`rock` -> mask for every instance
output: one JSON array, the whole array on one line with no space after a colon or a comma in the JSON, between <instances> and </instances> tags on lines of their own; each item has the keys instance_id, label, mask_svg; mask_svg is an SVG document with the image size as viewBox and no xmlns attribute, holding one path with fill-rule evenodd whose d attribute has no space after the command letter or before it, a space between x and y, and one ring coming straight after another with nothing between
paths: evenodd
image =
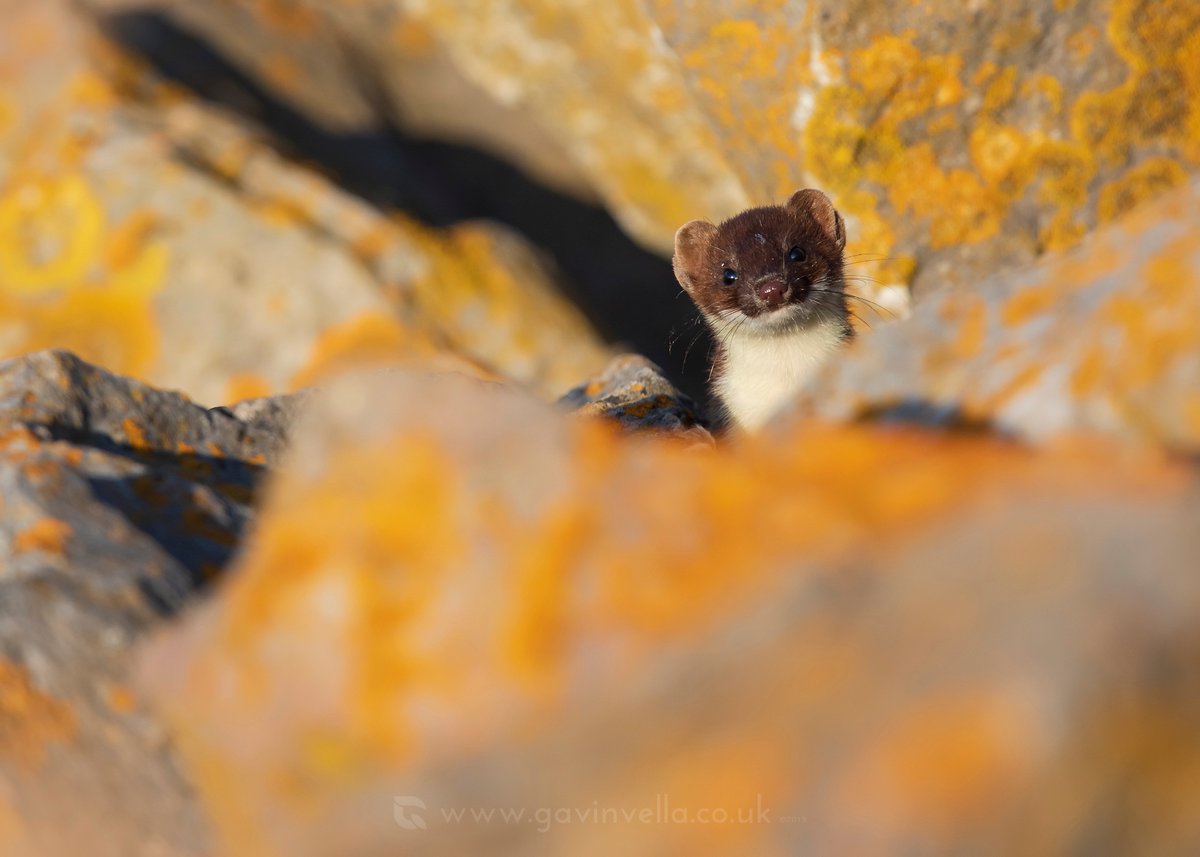
<instances>
[{"instance_id":1,"label":"rock","mask_svg":"<svg viewBox=\"0 0 1200 857\"><path fill-rule=\"evenodd\" d=\"M0 363L0 713L0 804L21 821L15 845L0 839L4 854L197 855L208 853L208 824L161 726L133 686L129 668L132 645L206 592L230 560L249 522L263 472L281 453L294 403L274 402L233 408L254 417L245 421L224 410L207 411L183 397L104 372L64 352L44 352Z\"/></svg>"},{"instance_id":2,"label":"rock","mask_svg":"<svg viewBox=\"0 0 1200 857\"><path fill-rule=\"evenodd\" d=\"M235 0L176 15L223 22L213 37L343 132L400 101L391 74L428 48L496 102L461 126L533 115L542 131L499 135L519 149L546 132L639 239L663 249L676 225L819 184L837 197L860 252L888 256L851 284L873 299L943 282L910 321L865 336L819 380L810 405L762 433L713 444L695 408L643 357L611 355L558 289L554 267L517 235L489 223L435 228L378 209L273 149L246 123L184 94L103 43L76 9L119 1L0 3L0 355L66 344L105 370L58 350L0 362L0 854L307 857L413 854L1200 854L1200 502L1200 358L1196 68L1200 14L1188 0L1023 0L1003 10L947 3L538 2ZM282 38L281 54L254 56L264 37ZM316 384L321 394L265 395Z\"/></svg>"},{"instance_id":3,"label":"rock","mask_svg":"<svg viewBox=\"0 0 1200 857\"><path fill-rule=\"evenodd\" d=\"M413 135L479 146L513 162L544 183L584 198L594 196L581 170L528 111L496 99L463 77L429 30L390 0L352 3L329 3L306 0L238 0L217 5L173 0L86 0L86 7L105 21L107 29L132 44L153 47L145 43L173 28L201 38L250 79L307 120L344 137L368 137L393 124ZM176 50L171 58L182 71L203 74L205 70L184 68L189 59Z\"/></svg>"},{"instance_id":4,"label":"rock","mask_svg":"<svg viewBox=\"0 0 1200 857\"><path fill-rule=\"evenodd\" d=\"M1194 181L1088 238L1076 251L1055 256L1024 272L995 278L970 291L947 290L929 297L909 320L860 336L853 350L833 364L807 394L802 409L837 421L924 406L927 413L951 414L1041 443L1085 431L1194 453L1200 446L1200 182Z\"/></svg>"},{"instance_id":5,"label":"rock","mask_svg":"<svg viewBox=\"0 0 1200 857\"><path fill-rule=\"evenodd\" d=\"M575 388L563 396L559 403L582 415L610 419L630 430L683 435L702 443L712 443L707 424L699 415L697 407L688 397L680 393L663 375L661 369L639 355L627 354L616 357L598 377Z\"/></svg>"},{"instance_id":6,"label":"rock","mask_svg":"<svg viewBox=\"0 0 1200 857\"><path fill-rule=\"evenodd\" d=\"M879 287L911 283L919 293L944 283L970 285L993 273L1020 269L1045 250L1068 247L1097 225L1183 180L1200 165L1194 55L1200 34L1200 13L1191 1L1027 0L987 9L946 0L898 6L875 2L711 3L658 0L610 3L599 13L592 4L509 0L480 7L466 0L406 0L403 8L428 25L468 78L509 103L528 109L570 151L632 234L668 253L675 228L691 218L721 219L752 203L780 202L798 187L816 185L830 192L848 221L851 254L859 254L863 293L900 305L899 295Z\"/></svg>"},{"instance_id":7,"label":"rock","mask_svg":"<svg viewBox=\"0 0 1200 857\"><path fill-rule=\"evenodd\" d=\"M914 528L915 541L813 573L802 569L781 591L676 656L651 657L654 672L566 707L569 713L527 742L507 742L395 780L397 794L421 799L426 832L396 829L380 841L409 854L811 854L832 855L1081 854L1100 841L1115 854L1187 855L1200 844L1194 783L1200 782L1200 750L1192 725L1200 692L1194 565L1200 555L1194 485L1179 496L1152 490L1133 503L1113 484L1091 496L1042 484L1046 471L1021 488L993 484L1001 509L971 500L941 525ZM454 820L454 809L500 807L524 813L516 822Z\"/></svg>"},{"instance_id":8,"label":"rock","mask_svg":"<svg viewBox=\"0 0 1200 857\"><path fill-rule=\"evenodd\" d=\"M237 570L221 593L155 646L146 666L153 697L177 733L227 851L236 855L539 853L1006 853L1032 842L1037 853L1075 853L1100 840L1126 853L1190 854L1200 843L1195 800L1200 758L1192 724L1199 699L1196 470L1188 464L1109 447L1065 444L1052 456L987 437L891 428L808 425L698 453L672 440L621 433L604 421L567 419L501 386L398 374L382 389L368 377L337 383L301 429ZM608 807L654 810L661 797L688 812L766 806L776 824L592 823L576 814ZM565 810L571 823L456 823L444 812L494 807Z\"/></svg>"},{"instance_id":9,"label":"rock","mask_svg":"<svg viewBox=\"0 0 1200 857\"><path fill-rule=\"evenodd\" d=\"M0 7L7 24L0 39L0 85L6 90L0 118L0 357L61 346L118 372L182 390L210 404L291 390L347 365L408 359L417 363L452 352L555 397L603 366L607 353L582 315L560 295L553 270L517 236L491 224L465 223L443 231L383 213L313 172L283 159L243 125L184 96L103 45L87 50L90 29L64 0L35 4L4 0Z\"/></svg>"}]
</instances>

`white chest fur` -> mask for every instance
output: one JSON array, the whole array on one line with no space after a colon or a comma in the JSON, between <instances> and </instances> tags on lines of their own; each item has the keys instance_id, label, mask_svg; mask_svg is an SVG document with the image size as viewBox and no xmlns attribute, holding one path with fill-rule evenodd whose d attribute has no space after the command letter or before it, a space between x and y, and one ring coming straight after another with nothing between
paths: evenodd
<instances>
[{"instance_id":1,"label":"white chest fur","mask_svg":"<svg viewBox=\"0 0 1200 857\"><path fill-rule=\"evenodd\" d=\"M836 324L824 323L779 334L743 333L729 337L724 346L725 358L723 370L715 387L715 391L735 424L746 430L757 430L790 402L824 362L842 343L842 335Z\"/></svg>"}]
</instances>

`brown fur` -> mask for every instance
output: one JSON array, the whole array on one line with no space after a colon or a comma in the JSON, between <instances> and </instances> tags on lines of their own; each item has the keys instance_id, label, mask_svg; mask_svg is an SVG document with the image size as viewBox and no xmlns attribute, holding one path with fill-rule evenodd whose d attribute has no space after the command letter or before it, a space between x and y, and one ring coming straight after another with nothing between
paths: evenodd
<instances>
[{"instance_id":1,"label":"brown fur","mask_svg":"<svg viewBox=\"0 0 1200 857\"><path fill-rule=\"evenodd\" d=\"M843 256L846 239L844 223L825 194L813 188L797 191L785 205L752 208L718 225L698 220L687 223L676 232L673 265L677 280L701 310L717 341L713 373L718 379L723 369L726 349L732 336L785 337L822 325L835 325L842 340L853 336L844 290ZM724 279L726 271L736 272L736 281L728 284ZM789 251L804 258L789 261Z\"/></svg>"}]
</instances>

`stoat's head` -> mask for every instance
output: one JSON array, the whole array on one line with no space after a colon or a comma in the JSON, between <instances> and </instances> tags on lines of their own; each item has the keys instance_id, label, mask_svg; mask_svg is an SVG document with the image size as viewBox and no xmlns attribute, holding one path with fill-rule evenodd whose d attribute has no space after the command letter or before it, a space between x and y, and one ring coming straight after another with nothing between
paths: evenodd
<instances>
[{"instance_id":1,"label":"stoat's head","mask_svg":"<svg viewBox=\"0 0 1200 857\"><path fill-rule=\"evenodd\" d=\"M812 188L796 192L785 205L750 209L718 225L698 220L687 223L676 232L673 266L679 282L718 333L726 330L769 335L824 322L846 324L843 276L843 253L846 241L844 223L825 194Z\"/></svg>"}]
</instances>

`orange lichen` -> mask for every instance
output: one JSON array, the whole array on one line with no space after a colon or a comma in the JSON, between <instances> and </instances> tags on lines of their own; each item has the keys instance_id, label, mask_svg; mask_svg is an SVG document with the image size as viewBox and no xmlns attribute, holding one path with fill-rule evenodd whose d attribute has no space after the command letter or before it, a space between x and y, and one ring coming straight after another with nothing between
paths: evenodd
<instances>
[{"instance_id":1,"label":"orange lichen","mask_svg":"<svg viewBox=\"0 0 1200 857\"><path fill-rule=\"evenodd\" d=\"M136 449L148 449L150 445L144 429L132 418L126 418L122 423L122 429L130 445Z\"/></svg>"},{"instance_id":2,"label":"orange lichen","mask_svg":"<svg viewBox=\"0 0 1200 857\"><path fill-rule=\"evenodd\" d=\"M499 234L478 224L465 223L442 235L404 218L399 220L410 239L418 241L430 265L412 283L412 299L420 311L437 322L445 340L440 345L518 381L529 381L550 336L572 347L557 351L552 372L544 379L548 386L568 387L598 367L604 356L584 318L539 278L524 277L524 266L532 264L532 259L512 258Z\"/></svg>"},{"instance_id":3,"label":"orange lichen","mask_svg":"<svg viewBox=\"0 0 1200 857\"><path fill-rule=\"evenodd\" d=\"M1089 24L1071 35L1067 40L1067 48L1076 62L1081 63L1088 59L1102 39L1103 35L1099 27L1094 24Z\"/></svg>"},{"instance_id":4,"label":"orange lichen","mask_svg":"<svg viewBox=\"0 0 1200 857\"><path fill-rule=\"evenodd\" d=\"M1017 92L1018 70L1010 66L998 71L989 81L982 100L982 109L988 114L998 113L1013 102Z\"/></svg>"},{"instance_id":5,"label":"orange lichen","mask_svg":"<svg viewBox=\"0 0 1200 857\"><path fill-rule=\"evenodd\" d=\"M1061 297L1060 293L1049 284L1040 284L1019 289L1010 296L1001 309L1001 320L1004 325L1011 327L1021 324L1033 317L1043 313Z\"/></svg>"},{"instance_id":6,"label":"orange lichen","mask_svg":"<svg viewBox=\"0 0 1200 857\"><path fill-rule=\"evenodd\" d=\"M929 223L928 244L934 248L979 243L999 235L1014 204L1032 188L1043 211L1036 238L1043 249L1064 249L1086 234L1085 209L1092 180L1101 167L1109 169L1141 147L1168 145L1172 149L1100 191L1101 219L1115 216L1136 202L1176 185L1186 173L1179 157L1200 163L1200 109L1185 94L1200 85L1200 21L1195 4L1179 0L1143 7L1132 0L1115 3L1107 35L1130 68L1129 80L1107 92L1086 91L1068 105L1061 81L1047 73L984 61L971 77L971 86L982 91L979 117L966 126L972 171L955 166L956 148L942 155L929 138L964 125L950 109L962 100L959 57L921 52L906 35L883 34L845 58L845 82L817 87L817 102L804 132L806 164L833 193L838 204L861 223L859 232L872 252L890 253L894 240L887 222L910 214ZM1032 39L1031 19L1024 15L996 37L1013 48ZM1005 124L1001 118L1016 103L1041 115L1034 126ZM1069 43L1081 52L1089 34L1084 30ZM1066 121L1071 137L1061 140L1052 130ZM894 214L883 215L879 207L885 193Z\"/></svg>"},{"instance_id":7,"label":"orange lichen","mask_svg":"<svg viewBox=\"0 0 1200 857\"><path fill-rule=\"evenodd\" d=\"M380 256L389 249L395 247L397 242L397 229L390 222L381 219L375 223L366 231L354 239L352 246L353 251L360 257L369 261Z\"/></svg>"},{"instance_id":8,"label":"orange lichen","mask_svg":"<svg viewBox=\"0 0 1200 857\"><path fill-rule=\"evenodd\" d=\"M982 300L975 300L969 305L963 317L958 322L958 331L952 348L954 361L963 361L973 358L980 352L986 335L987 308Z\"/></svg>"},{"instance_id":9,"label":"orange lichen","mask_svg":"<svg viewBox=\"0 0 1200 857\"><path fill-rule=\"evenodd\" d=\"M960 56L923 54L907 39L890 35L878 37L871 46L849 55L847 66L848 83L822 87L804 135L810 167L832 191L838 204L860 220L859 243L873 252L889 254L895 241L890 228L877 211L877 196L864 190L864 181L886 188L893 209L930 220L930 243L936 247L981 241L997 233L1006 210L1006 199L972 173L960 169L942 170L929 142L910 143L907 139L911 123L919 119L936 120L964 99ZM989 142L980 131L975 140L974 153L994 174L993 183L1008 182L1013 166L1023 162L1022 151L1010 132ZM899 271L878 272L889 279Z\"/></svg>"},{"instance_id":10,"label":"orange lichen","mask_svg":"<svg viewBox=\"0 0 1200 857\"><path fill-rule=\"evenodd\" d=\"M606 425L572 423L573 448L565 459L570 493L531 517L507 510L490 477L478 482L444 445L423 434L392 436L337 452L336 460L296 484L277 486L274 513L268 513L228 609L226 631L239 650L270 629L306 627L319 611L324 629L348 647L351 715L362 727L350 731L381 752L411 754L412 725L405 720L409 698L464 717L467 734L483 737L488 726L467 716L479 694L491 694L508 682L549 691L560 686L572 636L592 628L625 627L633 639L649 640L699 627L790 565L784 558L804 556L812 562L853 545L881 544L891 534L960 506L966 493L993 478L1009 479L1035 465L1026 454L1000 443L937 440L910 433L812 430L801 444L745 447L738 456L698 457L668 443L656 448L655 489L647 494L640 470L620 463L638 447L622 446ZM261 688L270 685L262 665L245 664L244 681ZM452 616L496 616L455 631ZM461 602L441 604L438 593L460 592ZM334 614L319 605L339 605Z\"/></svg>"},{"instance_id":11,"label":"orange lichen","mask_svg":"<svg viewBox=\"0 0 1200 857\"><path fill-rule=\"evenodd\" d=\"M73 532L71 526L65 522L55 518L46 517L38 520L28 527L15 535L12 548L18 553L33 551L62 555L65 553L67 543Z\"/></svg>"},{"instance_id":12,"label":"orange lichen","mask_svg":"<svg viewBox=\"0 0 1200 857\"><path fill-rule=\"evenodd\" d=\"M840 785L841 800L874 825L910 824L934 837L965 829L986 815L994 805L1032 777L1038 747L1044 737L1039 734L1036 714L1017 690L988 686L978 689L957 690L938 697L920 699L886 725L881 736L863 748L860 757L851 764Z\"/></svg>"},{"instance_id":13,"label":"orange lichen","mask_svg":"<svg viewBox=\"0 0 1200 857\"><path fill-rule=\"evenodd\" d=\"M1071 376L1070 385L1072 395L1079 397L1088 395L1100 388L1105 376L1105 370L1108 362L1104 351L1096 346L1092 346L1079 358Z\"/></svg>"},{"instance_id":14,"label":"orange lichen","mask_svg":"<svg viewBox=\"0 0 1200 857\"><path fill-rule=\"evenodd\" d=\"M226 386L225 401L232 402L238 402L243 400L263 397L271 395L276 392L271 383L268 379L256 373L238 373L230 376Z\"/></svg>"},{"instance_id":15,"label":"orange lichen","mask_svg":"<svg viewBox=\"0 0 1200 857\"><path fill-rule=\"evenodd\" d=\"M393 47L403 56L426 56L432 53L437 47L436 39L428 27L409 16L401 16L391 28L389 40Z\"/></svg>"},{"instance_id":16,"label":"orange lichen","mask_svg":"<svg viewBox=\"0 0 1200 857\"><path fill-rule=\"evenodd\" d=\"M511 570L514 586L528 596L517 601L507 620L510 627L504 632L505 644L504 656L508 667L520 680L548 690L544 683L554 677L544 669L544 664L559 657L570 635L569 619L570 579L562 570L579 564L596 517L584 504L565 504L547 511L546 519L541 525L544 536L513 555Z\"/></svg>"},{"instance_id":17,"label":"orange lichen","mask_svg":"<svg viewBox=\"0 0 1200 857\"><path fill-rule=\"evenodd\" d=\"M1150 159L1129 170L1120 178L1101 189L1098 204L1098 218L1101 223L1111 222L1138 205L1186 182L1188 174L1178 162L1164 157Z\"/></svg>"},{"instance_id":18,"label":"orange lichen","mask_svg":"<svg viewBox=\"0 0 1200 857\"><path fill-rule=\"evenodd\" d=\"M1083 93L1072 108L1071 123L1073 136L1106 163L1119 163L1127 159L1132 149L1158 140L1183 147L1183 153L1194 160L1199 154L1187 136L1200 110L1187 91L1184 78L1194 73L1196 35L1200 30L1200 9L1189 0L1164 0L1152 4L1137 0L1117 0L1106 28L1110 41L1129 66L1129 79L1110 91Z\"/></svg>"},{"instance_id":19,"label":"orange lichen","mask_svg":"<svg viewBox=\"0 0 1200 857\"><path fill-rule=\"evenodd\" d=\"M657 408L661 408L669 405L671 401L669 397L665 395L660 395L651 399L647 399L628 405L623 408L623 413L629 416L637 418L642 418Z\"/></svg>"},{"instance_id":20,"label":"orange lichen","mask_svg":"<svg viewBox=\"0 0 1200 857\"><path fill-rule=\"evenodd\" d=\"M1044 367L1036 364L1019 366L1012 376L1002 383L996 389L988 391L969 390L964 393L961 405L963 413L969 417L985 420L990 418L1015 397L1043 378L1046 371Z\"/></svg>"},{"instance_id":21,"label":"orange lichen","mask_svg":"<svg viewBox=\"0 0 1200 857\"><path fill-rule=\"evenodd\" d=\"M129 714L137 708L137 698L132 689L126 685L114 684L106 687L104 693L104 701L112 712L119 714Z\"/></svg>"},{"instance_id":22,"label":"orange lichen","mask_svg":"<svg viewBox=\"0 0 1200 857\"><path fill-rule=\"evenodd\" d=\"M166 246L147 237L153 222L146 214L136 214L110 231L101 201L88 181L81 174L17 182L0 195L0 325L9 355L50 347L69 348L86 359L129 374L146 374L157 354L158 341L151 301L166 279L168 259Z\"/></svg>"},{"instance_id":23,"label":"orange lichen","mask_svg":"<svg viewBox=\"0 0 1200 857\"><path fill-rule=\"evenodd\" d=\"M50 743L70 741L75 732L75 715L66 702L52 697L35 687L28 672L22 665L0 658L0 758L11 760L23 767L34 768L41 764Z\"/></svg>"},{"instance_id":24,"label":"orange lichen","mask_svg":"<svg viewBox=\"0 0 1200 857\"><path fill-rule=\"evenodd\" d=\"M15 295L36 295L64 284L82 280L96 260L104 229L104 216L100 202L82 176L70 176L65 179L26 183L11 189L0 198L0 271L3 277L3 291Z\"/></svg>"},{"instance_id":25,"label":"orange lichen","mask_svg":"<svg viewBox=\"0 0 1200 857\"><path fill-rule=\"evenodd\" d=\"M288 388L292 390L316 384L322 379L353 369L394 363L435 354L436 350L420 331L407 327L391 314L375 311L369 311L326 329L317 340L307 365L290 379Z\"/></svg>"}]
</instances>

